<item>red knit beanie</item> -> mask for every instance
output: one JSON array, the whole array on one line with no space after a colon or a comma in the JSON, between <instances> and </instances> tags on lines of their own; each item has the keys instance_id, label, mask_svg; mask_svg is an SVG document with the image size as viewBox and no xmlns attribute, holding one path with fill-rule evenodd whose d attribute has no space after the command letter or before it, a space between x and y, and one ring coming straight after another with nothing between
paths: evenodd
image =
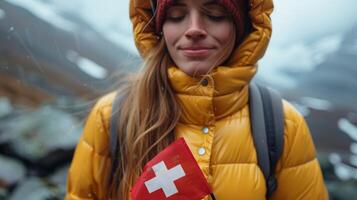
<instances>
[{"instance_id":1,"label":"red knit beanie","mask_svg":"<svg viewBox=\"0 0 357 200\"><path fill-rule=\"evenodd\" d=\"M249 18L248 14L249 10L249 3L248 5L249 0L217 0L217 2L224 6L231 14L234 21L236 25L237 31L237 38L242 38L248 30L249 26ZM176 0L157 0L156 17L155 16L156 32L161 34L162 30L162 26L166 17L166 12L169 6L173 4Z\"/></svg>"}]
</instances>

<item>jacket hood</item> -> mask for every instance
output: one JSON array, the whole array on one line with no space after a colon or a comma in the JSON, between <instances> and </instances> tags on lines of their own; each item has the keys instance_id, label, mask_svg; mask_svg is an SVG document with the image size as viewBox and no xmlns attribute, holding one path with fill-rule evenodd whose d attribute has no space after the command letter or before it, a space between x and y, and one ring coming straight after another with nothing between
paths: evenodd
<instances>
[{"instance_id":1,"label":"jacket hood","mask_svg":"<svg viewBox=\"0 0 357 200\"><path fill-rule=\"evenodd\" d=\"M272 32L270 15L273 10L273 4L272 0L250 0L250 10L249 15L251 19L252 27L252 31L248 34L240 45L236 47L228 63L231 66L240 66L255 65L259 59L263 56L267 48ZM135 43L140 53L143 57L156 45L159 39L155 33L155 26L152 19L152 12L150 0L130 0L130 19L132 20Z\"/></svg>"}]
</instances>

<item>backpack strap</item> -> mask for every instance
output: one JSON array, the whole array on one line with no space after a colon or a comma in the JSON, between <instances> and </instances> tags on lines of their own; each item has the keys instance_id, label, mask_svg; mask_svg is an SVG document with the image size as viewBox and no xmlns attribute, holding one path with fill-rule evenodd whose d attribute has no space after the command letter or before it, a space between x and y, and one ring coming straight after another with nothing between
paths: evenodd
<instances>
[{"instance_id":1,"label":"backpack strap","mask_svg":"<svg viewBox=\"0 0 357 200\"><path fill-rule=\"evenodd\" d=\"M258 160L258 164L262 171L266 180L267 190L266 196L268 200L277 187L277 181L275 175L275 171L276 165L281 155L283 149L284 135L284 117L283 112L282 99L278 93L265 87L255 85L254 83L250 83L250 100L249 104L251 120L251 126Z\"/></svg>"},{"instance_id":2,"label":"backpack strap","mask_svg":"<svg viewBox=\"0 0 357 200\"><path fill-rule=\"evenodd\" d=\"M110 180L110 183L112 183L114 176L115 170L118 166L119 158L116 157L116 153L121 146L120 142L118 139L118 120L120 116L120 109L126 95L121 94L120 95L118 91L115 95L115 98L112 105L112 112L110 120L110 134L109 138L110 156L113 164L112 164Z\"/></svg>"}]
</instances>

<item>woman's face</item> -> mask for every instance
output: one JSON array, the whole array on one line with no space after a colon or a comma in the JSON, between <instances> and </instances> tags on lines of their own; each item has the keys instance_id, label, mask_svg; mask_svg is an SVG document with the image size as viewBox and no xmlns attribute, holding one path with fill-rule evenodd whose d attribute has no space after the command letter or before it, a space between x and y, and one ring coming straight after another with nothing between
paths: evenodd
<instances>
[{"instance_id":1,"label":"woman's face","mask_svg":"<svg viewBox=\"0 0 357 200\"><path fill-rule=\"evenodd\" d=\"M167 12L166 19L163 25L163 34L170 56L177 66L188 75L193 76L207 74L211 68L222 64L230 55L235 45L235 39L236 35L235 30L235 26L230 16L225 8L221 5L212 0L178 0L174 5L170 6Z\"/></svg>"}]
</instances>

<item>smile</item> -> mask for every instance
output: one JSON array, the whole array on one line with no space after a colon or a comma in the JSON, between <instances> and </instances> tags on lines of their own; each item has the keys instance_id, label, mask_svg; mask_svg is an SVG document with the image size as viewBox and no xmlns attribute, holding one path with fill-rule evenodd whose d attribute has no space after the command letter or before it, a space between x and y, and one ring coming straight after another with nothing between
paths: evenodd
<instances>
[{"instance_id":1,"label":"smile","mask_svg":"<svg viewBox=\"0 0 357 200\"><path fill-rule=\"evenodd\" d=\"M209 56L214 49L215 48L183 48L185 49L180 49L183 53L184 56L191 58L196 58L205 57Z\"/></svg>"}]
</instances>

